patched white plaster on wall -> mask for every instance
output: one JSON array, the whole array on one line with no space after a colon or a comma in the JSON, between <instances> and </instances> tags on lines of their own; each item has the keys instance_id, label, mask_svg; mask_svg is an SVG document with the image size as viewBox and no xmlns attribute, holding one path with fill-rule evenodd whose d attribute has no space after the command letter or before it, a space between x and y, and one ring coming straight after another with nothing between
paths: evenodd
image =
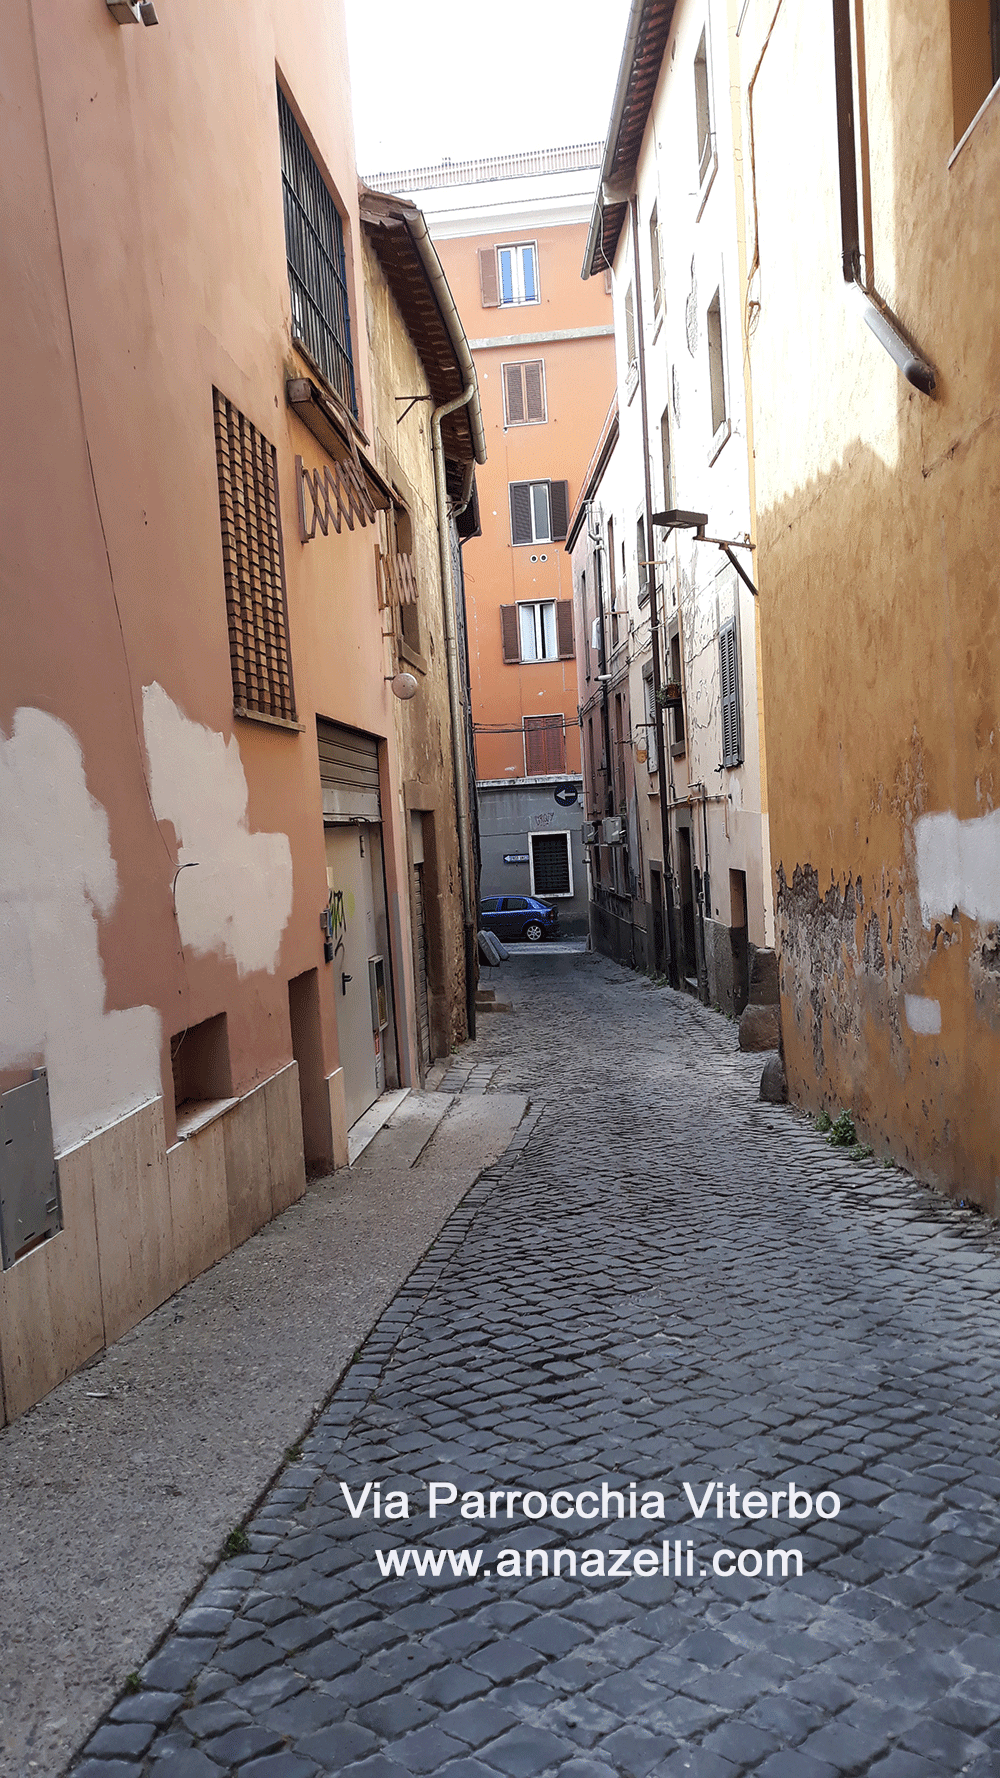
<instances>
[{"instance_id":1,"label":"patched white plaster on wall","mask_svg":"<svg viewBox=\"0 0 1000 1778\"><path fill-rule=\"evenodd\" d=\"M10 740L0 739L0 828L4 864L0 876L0 1067L23 1068L41 1054L47 1066L56 1150L63 1152L160 1095L160 1016L152 1006L105 1012L105 978L99 950L99 919L108 917L118 897L117 867L111 851L107 813L87 789L81 746L70 728L52 715L30 707L17 711Z\"/></svg>"},{"instance_id":2,"label":"patched white plaster on wall","mask_svg":"<svg viewBox=\"0 0 1000 1778\"><path fill-rule=\"evenodd\" d=\"M186 717L156 682L143 689L143 720L150 775L150 793L157 818L171 822L178 839L178 863L196 866L181 873L176 884L176 910L182 942L198 954L219 952L233 959L241 976L257 970L273 971L277 964L282 934L291 914L293 893L291 848L284 833L250 831L247 818L248 788L235 735L226 743L221 734Z\"/></svg>"},{"instance_id":3,"label":"patched white plaster on wall","mask_svg":"<svg viewBox=\"0 0 1000 1778\"><path fill-rule=\"evenodd\" d=\"M907 1023L911 1031L919 1035L938 1035L941 1030L941 1010L939 1001L928 997L912 995L905 995L905 1010Z\"/></svg>"},{"instance_id":4,"label":"patched white plaster on wall","mask_svg":"<svg viewBox=\"0 0 1000 1778\"><path fill-rule=\"evenodd\" d=\"M936 918L949 918L955 908L978 922L1000 921L1000 809L962 822L952 813L936 813L920 817L915 824L916 857L921 917L926 927Z\"/></svg>"}]
</instances>

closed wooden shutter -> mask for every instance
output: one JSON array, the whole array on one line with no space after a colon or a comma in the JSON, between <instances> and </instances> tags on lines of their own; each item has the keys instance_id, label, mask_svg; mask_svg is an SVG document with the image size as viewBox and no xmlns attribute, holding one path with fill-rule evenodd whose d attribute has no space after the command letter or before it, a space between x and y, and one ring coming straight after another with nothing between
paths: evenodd
<instances>
[{"instance_id":1,"label":"closed wooden shutter","mask_svg":"<svg viewBox=\"0 0 1000 1778\"><path fill-rule=\"evenodd\" d=\"M526 769L527 775L555 775L565 772L565 743L564 722L561 715L524 719Z\"/></svg>"},{"instance_id":2,"label":"closed wooden shutter","mask_svg":"<svg viewBox=\"0 0 1000 1778\"><path fill-rule=\"evenodd\" d=\"M526 417L523 382L523 366L519 364L505 364L503 368L503 373L506 421L507 425L524 423Z\"/></svg>"},{"instance_id":3,"label":"closed wooden shutter","mask_svg":"<svg viewBox=\"0 0 1000 1778\"><path fill-rule=\"evenodd\" d=\"M528 421L542 421L546 418L542 361L531 361L523 364L525 416Z\"/></svg>"},{"instance_id":4,"label":"closed wooden shutter","mask_svg":"<svg viewBox=\"0 0 1000 1778\"><path fill-rule=\"evenodd\" d=\"M723 740L723 763L728 766L739 764L742 758L742 748L736 626L731 622L724 627L720 634L720 676Z\"/></svg>"},{"instance_id":5,"label":"closed wooden shutter","mask_svg":"<svg viewBox=\"0 0 1000 1778\"><path fill-rule=\"evenodd\" d=\"M479 267L482 303L483 308L500 306L500 299L497 266L496 250L493 246L478 250Z\"/></svg>"},{"instance_id":6,"label":"closed wooden shutter","mask_svg":"<svg viewBox=\"0 0 1000 1778\"><path fill-rule=\"evenodd\" d=\"M503 657L504 663L516 663L520 661L519 631L517 605L504 605L500 609Z\"/></svg>"},{"instance_id":7,"label":"closed wooden shutter","mask_svg":"<svg viewBox=\"0 0 1000 1778\"><path fill-rule=\"evenodd\" d=\"M531 500L531 484L526 482L511 483L509 488L510 498L512 538L514 545L530 544L533 540Z\"/></svg>"},{"instance_id":8,"label":"closed wooden shutter","mask_svg":"<svg viewBox=\"0 0 1000 1778\"><path fill-rule=\"evenodd\" d=\"M562 541L566 539L569 519L568 484L566 481L550 482L551 512L551 541Z\"/></svg>"},{"instance_id":9,"label":"closed wooden shutter","mask_svg":"<svg viewBox=\"0 0 1000 1778\"><path fill-rule=\"evenodd\" d=\"M574 654L574 633L572 600L556 601L556 621L558 652L559 658L572 658Z\"/></svg>"},{"instance_id":10,"label":"closed wooden shutter","mask_svg":"<svg viewBox=\"0 0 1000 1778\"><path fill-rule=\"evenodd\" d=\"M546 417L544 389L543 360L502 365L506 424L513 425L544 421Z\"/></svg>"}]
</instances>

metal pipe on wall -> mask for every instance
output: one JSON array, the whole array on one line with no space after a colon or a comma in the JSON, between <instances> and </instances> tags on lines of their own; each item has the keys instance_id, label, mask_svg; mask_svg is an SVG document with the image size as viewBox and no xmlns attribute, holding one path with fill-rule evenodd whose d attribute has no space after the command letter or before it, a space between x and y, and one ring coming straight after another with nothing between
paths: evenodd
<instances>
[{"instance_id":1,"label":"metal pipe on wall","mask_svg":"<svg viewBox=\"0 0 1000 1778\"><path fill-rule=\"evenodd\" d=\"M674 907L665 740L662 705L660 699L661 681L659 656L660 644L660 624L655 567L649 571L649 618L652 646L652 678L657 758L660 765L658 781L666 920L667 975L672 987L679 988L674 925ZM633 195L630 201L639 386L640 390L647 554L651 551L653 509L649 463L649 441L640 263L638 241L638 214L637 197Z\"/></svg>"}]
</instances>

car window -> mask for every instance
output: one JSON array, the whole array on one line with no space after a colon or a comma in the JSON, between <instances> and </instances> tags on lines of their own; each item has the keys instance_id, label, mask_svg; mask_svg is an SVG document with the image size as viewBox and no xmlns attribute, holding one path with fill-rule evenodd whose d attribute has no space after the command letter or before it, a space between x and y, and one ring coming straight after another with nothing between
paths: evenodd
<instances>
[{"instance_id":1,"label":"car window","mask_svg":"<svg viewBox=\"0 0 1000 1778\"><path fill-rule=\"evenodd\" d=\"M510 896L505 899L505 907L510 910L517 911L524 911L530 906L529 902L523 896Z\"/></svg>"},{"instance_id":2,"label":"car window","mask_svg":"<svg viewBox=\"0 0 1000 1778\"><path fill-rule=\"evenodd\" d=\"M498 897L489 897L483 899L481 903L481 910L485 913L492 913L498 911L500 898Z\"/></svg>"}]
</instances>

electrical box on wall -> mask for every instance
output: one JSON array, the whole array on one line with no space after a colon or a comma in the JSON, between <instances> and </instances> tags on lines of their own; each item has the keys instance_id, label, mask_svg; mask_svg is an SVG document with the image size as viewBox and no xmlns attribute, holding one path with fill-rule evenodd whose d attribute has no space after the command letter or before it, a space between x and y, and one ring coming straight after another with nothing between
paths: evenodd
<instances>
[{"instance_id":1,"label":"electrical box on wall","mask_svg":"<svg viewBox=\"0 0 1000 1778\"><path fill-rule=\"evenodd\" d=\"M62 1214L50 1112L47 1071L38 1069L31 1080L0 1095L0 1257L4 1269L62 1228Z\"/></svg>"}]
</instances>

